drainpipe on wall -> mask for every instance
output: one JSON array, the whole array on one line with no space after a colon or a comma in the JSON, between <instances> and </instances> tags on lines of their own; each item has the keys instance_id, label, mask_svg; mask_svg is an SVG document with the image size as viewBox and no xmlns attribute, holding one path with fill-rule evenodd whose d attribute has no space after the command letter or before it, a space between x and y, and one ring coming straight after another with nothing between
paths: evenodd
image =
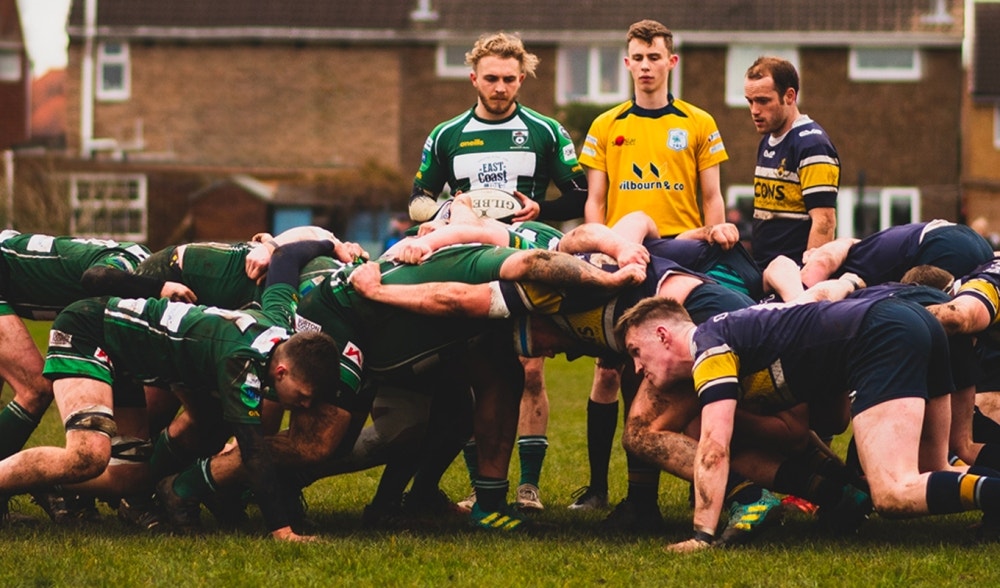
<instances>
[{"instance_id":1,"label":"drainpipe on wall","mask_svg":"<svg viewBox=\"0 0 1000 588\"><path fill-rule=\"evenodd\" d=\"M94 127L94 39L96 32L97 0L85 0L84 35L84 45L81 68L81 110L80 133L81 138L80 153L83 158L90 158L92 154L92 142Z\"/></svg>"},{"instance_id":2,"label":"drainpipe on wall","mask_svg":"<svg viewBox=\"0 0 1000 588\"><path fill-rule=\"evenodd\" d=\"M14 162L13 151L9 149L3 152L5 187L6 229L13 229L14 179Z\"/></svg>"}]
</instances>

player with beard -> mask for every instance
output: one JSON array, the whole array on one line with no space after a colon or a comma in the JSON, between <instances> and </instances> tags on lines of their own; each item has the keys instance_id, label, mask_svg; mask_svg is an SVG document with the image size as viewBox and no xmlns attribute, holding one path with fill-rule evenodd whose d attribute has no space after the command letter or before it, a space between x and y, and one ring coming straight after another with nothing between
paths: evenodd
<instances>
[{"instance_id":1,"label":"player with beard","mask_svg":"<svg viewBox=\"0 0 1000 588\"><path fill-rule=\"evenodd\" d=\"M582 217L587 196L586 177L578 161L571 136L558 122L520 104L517 100L520 87L527 75L533 75L539 60L535 55L526 51L520 38L501 32L481 36L466 56L466 64L472 67L470 80L478 95L475 107L437 126L426 140L414 182L409 207L411 219L420 222L428 220L438 211L437 197L447 183L452 193L481 188L495 188L514 193L522 202L523 208L512 216L511 221L560 221ZM541 358L524 359L525 379L518 444L522 467L518 504L526 510L541 510L543 506L539 498L539 476L548 444L546 433L549 409ZM562 193L558 199L546 201L546 191L551 181ZM475 467L470 462L470 475L474 476Z\"/></svg>"}]
</instances>

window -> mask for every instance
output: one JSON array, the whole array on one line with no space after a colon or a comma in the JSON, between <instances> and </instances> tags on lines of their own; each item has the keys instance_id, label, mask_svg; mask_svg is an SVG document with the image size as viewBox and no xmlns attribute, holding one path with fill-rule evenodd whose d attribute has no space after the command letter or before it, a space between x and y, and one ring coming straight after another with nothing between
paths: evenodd
<instances>
[{"instance_id":1,"label":"window","mask_svg":"<svg viewBox=\"0 0 1000 588\"><path fill-rule=\"evenodd\" d=\"M71 213L70 224L70 233L79 237L107 238L126 241L145 242L147 238L147 181L145 175L127 174L70 174L69 181Z\"/></svg>"},{"instance_id":2,"label":"window","mask_svg":"<svg viewBox=\"0 0 1000 588\"><path fill-rule=\"evenodd\" d=\"M862 238L892 226L917 222L921 221L921 209L920 190L914 187L879 187L865 187L860 198L855 188L841 188L838 196L837 219L837 237L847 237Z\"/></svg>"},{"instance_id":3,"label":"window","mask_svg":"<svg viewBox=\"0 0 1000 588\"><path fill-rule=\"evenodd\" d=\"M623 101L628 98L630 91L628 71L624 65L625 51L622 46L564 46L559 51L557 61L557 100L560 104L579 102L605 104Z\"/></svg>"},{"instance_id":4,"label":"window","mask_svg":"<svg viewBox=\"0 0 1000 588\"><path fill-rule=\"evenodd\" d=\"M21 54L17 51L4 49L0 49L0 82L17 82L21 80L22 76L22 65Z\"/></svg>"},{"instance_id":5,"label":"window","mask_svg":"<svg viewBox=\"0 0 1000 588\"><path fill-rule=\"evenodd\" d=\"M471 46L471 43L466 45L453 45L443 44L438 46L436 58L436 69L438 77L447 78L468 78L471 71L470 66L465 63L465 55Z\"/></svg>"},{"instance_id":6,"label":"window","mask_svg":"<svg viewBox=\"0 0 1000 588\"><path fill-rule=\"evenodd\" d=\"M921 218L920 190L914 187L874 187L864 187L864 195L859 200L856 187L840 187L837 202L837 237L849 237L862 238L892 226L920 222ZM754 187L750 185L732 185L727 188L726 195L727 210L739 210L743 220L751 220L753 216Z\"/></svg>"},{"instance_id":7,"label":"window","mask_svg":"<svg viewBox=\"0 0 1000 588\"><path fill-rule=\"evenodd\" d=\"M121 42L103 42L98 45L97 56L97 79L96 95L97 99L107 101L120 101L127 100L130 96L130 78L129 47L127 43Z\"/></svg>"},{"instance_id":8,"label":"window","mask_svg":"<svg viewBox=\"0 0 1000 588\"><path fill-rule=\"evenodd\" d=\"M766 55L778 57L790 61L799 71L801 78L801 70L797 48L791 46L749 45L731 45L728 49L726 67L726 105L736 107L749 107L745 97L744 82L746 71L758 57ZM799 100L801 104L801 93Z\"/></svg>"},{"instance_id":9,"label":"window","mask_svg":"<svg viewBox=\"0 0 1000 588\"><path fill-rule=\"evenodd\" d=\"M849 57L849 78L854 81L920 81L922 71L921 60L921 54L916 48L903 48L880 47L876 48L852 48Z\"/></svg>"}]
</instances>

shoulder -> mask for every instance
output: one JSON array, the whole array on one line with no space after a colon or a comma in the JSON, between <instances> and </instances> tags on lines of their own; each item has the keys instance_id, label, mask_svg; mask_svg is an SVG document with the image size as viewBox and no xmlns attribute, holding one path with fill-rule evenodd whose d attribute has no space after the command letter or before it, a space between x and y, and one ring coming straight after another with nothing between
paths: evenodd
<instances>
[{"instance_id":1,"label":"shoulder","mask_svg":"<svg viewBox=\"0 0 1000 588\"><path fill-rule=\"evenodd\" d=\"M465 121L472 117L472 109L469 109L452 118L442 122L435 126L428 139L433 140L439 136L453 129L461 129Z\"/></svg>"},{"instance_id":2,"label":"shoulder","mask_svg":"<svg viewBox=\"0 0 1000 588\"><path fill-rule=\"evenodd\" d=\"M789 132L789 137L795 142L803 147L818 146L833 149L832 141L823 127L811 119L807 120L793 127Z\"/></svg>"}]
</instances>

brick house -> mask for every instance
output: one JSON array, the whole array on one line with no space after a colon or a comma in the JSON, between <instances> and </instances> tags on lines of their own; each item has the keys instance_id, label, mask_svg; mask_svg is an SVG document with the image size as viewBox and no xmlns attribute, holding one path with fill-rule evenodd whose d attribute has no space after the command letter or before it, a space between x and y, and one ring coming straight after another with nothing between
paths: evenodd
<instances>
[{"instance_id":1,"label":"brick house","mask_svg":"<svg viewBox=\"0 0 1000 588\"><path fill-rule=\"evenodd\" d=\"M250 232L271 227L285 206L344 223L348 237L360 213L402 208L424 139L433 126L474 104L463 55L480 33L502 29L517 32L542 60L536 78L525 81L521 102L564 120L579 143L593 114L631 94L623 62L625 29L640 18L657 18L673 29L681 60L671 90L715 115L731 158L722 167L722 182L731 206L745 208L752 197L752 175L757 141L742 94L742 73L761 52L783 55L798 65L802 80L801 109L825 126L840 151L843 165L840 233L864 235L889 224L936 217L956 219L960 213L960 129L963 94L962 48L965 4L959 0L849 0L822 4L772 0L734 2L722 0L575 4L572 11L554 0L509 0L500 4L454 0L370 0L361 4L310 0L289 3L241 0L155 2L151 0L78 0L69 14L68 158L57 165L85 172L82 185L93 194L99 178L118 173L130 177L121 193L140 194L144 213L131 212L151 245L159 246L171 237L215 238L183 229L194 195L212 198L210 184L247 175L289 196L277 203L251 192L263 205ZM78 197L69 206L76 219L80 209L90 203ZM379 172L388 176L376 187L364 185ZM88 26L87 6L97 6L92 26ZM335 210L344 197L355 205Z\"/></svg>"},{"instance_id":2,"label":"brick house","mask_svg":"<svg viewBox=\"0 0 1000 588\"><path fill-rule=\"evenodd\" d=\"M30 65L27 58L16 0L0 0L0 152L27 141L30 133L30 117L29 113L30 95Z\"/></svg>"},{"instance_id":3,"label":"brick house","mask_svg":"<svg viewBox=\"0 0 1000 588\"><path fill-rule=\"evenodd\" d=\"M1000 3L974 3L973 26L969 36L971 41L970 64L968 91L963 102L962 171L962 190L965 216L971 221L982 217L992 233L1000 232L1000 38L996 35L1000 27Z\"/></svg>"}]
</instances>

